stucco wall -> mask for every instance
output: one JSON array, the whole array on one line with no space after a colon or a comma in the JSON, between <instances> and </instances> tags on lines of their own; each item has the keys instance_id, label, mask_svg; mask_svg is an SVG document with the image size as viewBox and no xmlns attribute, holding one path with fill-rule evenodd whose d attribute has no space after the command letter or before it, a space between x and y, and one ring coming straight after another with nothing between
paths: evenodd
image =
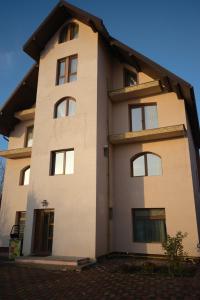
<instances>
[{"instance_id":1,"label":"stucco wall","mask_svg":"<svg viewBox=\"0 0 200 300\"><path fill-rule=\"evenodd\" d=\"M187 126L185 118L184 101L177 99L176 93L166 93L168 94L157 95L152 97L117 103L112 105L112 134L116 134L124 132L130 131L130 122L129 109L129 105L133 104L152 103L157 103L158 119L158 127L162 127L181 124L185 124Z\"/></svg>"},{"instance_id":2,"label":"stucco wall","mask_svg":"<svg viewBox=\"0 0 200 300\"><path fill-rule=\"evenodd\" d=\"M33 213L34 209L42 208L41 201L45 199L49 204L48 208L53 208L55 211L53 245L53 255L80 256L84 256L95 257L96 215L96 143L97 121L97 59L98 37L97 33L94 33L90 27L79 22L79 36L77 39L60 44L58 44L58 33L50 40L41 56L40 62L38 86L35 120L34 137L35 141L32 153L32 177L29 188L27 209L28 215L25 232L24 253L29 255L31 252ZM50 158L50 152L53 150L66 149L74 147L75 155L75 160L74 175L69 175L49 176ZM78 54L78 70L77 81L57 86L55 85L57 60L74 54ZM76 116L57 119L53 118L54 105L60 99L66 96L73 96L76 100Z\"/></svg>"},{"instance_id":3,"label":"stucco wall","mask_svg":"<svg viewBox=\"0 0 200 300\"><path fill-rule=\"evenodd\" d=\"M96 219L96 256L104 255L109 252L109 215L108 217L109 209L109 178L108 169L109 159L108 138L108 107L109 101L108 94L108 90L112 83L112 61L108 51L105 45L101 39L99 39L98 56L98 87L97 110L97 196ZM108 147L105 150L104 147ZM106 153L104 153L104 149Z\"/></svg>"},{"instance_id":4,"label":"stucco wall","mask_svg":"<svg viewBox=\"0 0 200 300\"><path fill-rule=\"evenodd\" d=\"M114 186L113 215L113 226L114 230L113 247L113 251L119 251L145 253L153 254L158 253L163 253L160 244L152 243L133 243L132 208L165 208L166 212L166 218L167 232L173 235L178 231L187 232L188 236L185 242L186 251L191 255L197 255L197 248L198 238L192 179L188 142L187 138L181 138L170 140L160 141L117 146L113 147L114 158L113 167ZM159 127L174 125L179 124L183 124L187 127L184 105L183 100L178 100L175 93L169 93L160 96L150 97L136 101L131 101L127 103L113 104L113 112L112 133L117 133L129 131L128 103L142 103L156 102L158 109L158 123ZM134 155L145 151L149 151L161 155L163 172L162 176L140 177L131 177L130 168L130 160Z\"/></svg>"},{"instance_id":5,"label":"stucco wall","mask_svg":"<svg viewBox=\"0 0 200 300\"><path fill-rule=\"evenodd\" d=\"M16 213L18 211L26 211L27 198L28 186L23 186L19 185L20 179L20 173L22 169L30 164L31 158L25 158L23 159L8 159L6 163L4 183L3 190L2 202L0 212L0 247L7 247L9 244L9 235L12 227L15 223ZM23 148L26 134L26 128L31 125L32 125L32 121L20 122L11 133L9 139L8 149Z\"/></svg>"}]
</instances>

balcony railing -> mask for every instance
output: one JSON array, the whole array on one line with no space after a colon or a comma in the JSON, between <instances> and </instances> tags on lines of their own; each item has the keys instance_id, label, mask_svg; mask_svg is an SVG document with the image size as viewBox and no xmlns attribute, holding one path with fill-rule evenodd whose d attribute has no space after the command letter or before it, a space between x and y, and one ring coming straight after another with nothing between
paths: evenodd
<instances>
[{"instance_id":1,"label":"balcony railing","mask_svg":"<svg viewBox=\"0 0 200 300\"><path fill-rule=\"evenodd\" d=\"M146 97L151 96L165 92L168 89L158 80L154 81L153 81L136 85L119 89L109 91L109 96L113 102L127 101L128 100L133 99L142 98Z\"/></svg>"},{"instance_id":2,"label":"balcony railing","mask_svg":"<svg viewBox=\"0 0 200 300\"><path fill-rule=\"evenodd\" d=\"M155 141L176 138L185 137L186 135L186 131L185 127L182 123L181 125L177 125L158 128L132 132L127 132L119 134L114 134L109 136L109 140L111 144L115 145L117 144L138 143L143 142L141 143Z\"/></svg>"},{"instance_id":3,"label":"balcony railing","mask_svg":"<svg viewBox=\"0 0 200 300\"><path fill-rule=\"evenodd\" d=\"M2 151L0 151L0 156L8 159L17 159L31 157L32 147L29 147L25 148L21 148L13 149Z\"/></svg>"}]
</instances>

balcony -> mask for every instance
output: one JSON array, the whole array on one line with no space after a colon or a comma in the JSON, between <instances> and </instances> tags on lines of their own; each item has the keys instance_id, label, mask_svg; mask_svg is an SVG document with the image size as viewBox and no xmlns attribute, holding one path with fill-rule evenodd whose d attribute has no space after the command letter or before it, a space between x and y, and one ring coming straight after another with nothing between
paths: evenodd
<instances>
[{"instance_id":1,"label":"balcony","mask_svg":"<svg viewBox=\"0 0 200 300\"><path fill-rule=\"evenodd\" d=\"M127 132L120 134L114 134L109 136L109 142L114 145L121 144L136 143L140 143L149 142L168 139L185 137L186 135L186 131L185 127L182 123L181 125L177 125L158 128L153 129L149 129L141 131L131 132Z\"/></svg>"},{"instance_id":2,"label":"balcony","mask_svg":"<svg viewBox=\"0 0 200 300\"><path fill-rule=\"evenodd\" d=\"M32 147L29 147L25 148L21 148L8 150L2 151L0 151L0 157L3 157L9 159L19 159L24 158L31 157Z\"/></svg>"},{"instance_id":3,"label":"balcony","mask_svg":"<svg viewBox=\"0 0 200 300\"><path fill-rule=\"evenodd\" d=\"M109 96L113 102L117 102L126 101L128 100L142 98L155 95L160 94L166 91L166 87L158 80L157 81L153 81L136 85L135 86L125 87L124 88L111 91L109 91Z\"/></svg>"},{"instance_id":4,"label":"balcony","mask_svg":"<svg viewBox=\"0 0 200 300\"><path fill-rule=\"evenodd\" d=\"M23 110L15 113L15 117L21 121L33 120L35 117L35 108L31 108L29 109Z\"/></svg>"}]
</instances>

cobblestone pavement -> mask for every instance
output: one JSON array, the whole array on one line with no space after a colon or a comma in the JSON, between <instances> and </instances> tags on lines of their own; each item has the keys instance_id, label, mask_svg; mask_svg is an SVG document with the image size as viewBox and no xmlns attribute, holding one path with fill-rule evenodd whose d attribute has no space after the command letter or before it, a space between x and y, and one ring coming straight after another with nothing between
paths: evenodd
<instances>
[{"instance_id":1,"label":"cobblestone pavement","mask_svg":"<svg viewBox=\"0 0 200 300\"><path fill-rule=\"evenodd\" d=\"M195 299L200 299L200 274L199 270L194 277L177 278L173 278L165 276L130 274L121 271L120 266L123 262L119 259L114 259L110 260L105 260L91 268L80 272L70 270L66 271L56 271L20 266L16 266L16 264L3 262L0 263L0 300L18 299L35 300L46 299L50 300L55 299L72 299L76 300L83 299L116 299L114 300L123 299L129 300L136 299L140 300L145 299L186 299L190 300Z\"/></svg>"}]
</instances>

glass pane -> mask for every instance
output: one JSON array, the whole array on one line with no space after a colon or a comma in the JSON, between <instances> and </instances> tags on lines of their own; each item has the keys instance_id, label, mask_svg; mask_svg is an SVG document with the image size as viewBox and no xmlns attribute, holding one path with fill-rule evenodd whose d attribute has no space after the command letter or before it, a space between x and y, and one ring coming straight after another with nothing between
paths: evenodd
<instances>
[{"instance_id":1,"label":"glass pane","mask_svg":"<svg viewBox=\"0 0 200 300\"><path fill-rule=\"evenodd\" d=\"M65 79L66 78L63 77L59 78L59 80L58 84L60 85L65 83Z\"/></svg>"},{"instance_id":2,"label":"glass pane","mask_svg":"<svg viewBox=\"0 0 200 300\"><path fill-rule=\"evenodd\" d=\"M76 106L76 102L74 100L70 99L67 101L69 101L68 104L68 116L74 116L75 114Z\"/></svg>"},{"instance_id":3,"label":"glass pane","mask_svg":"<svg viewBox=\"0 0 200 300\"><path fill-rule=\"evenodd\" d=\"M150 216L155 217L159 217L157 216L161 217L159 216L165 217L165 209L161 209L155 208L157 209L152 209L148 210L150 211Z\"/></svg>"},{"instance_id":4,"label":"glass pane","mask_svg":"<svg viewBox=\"0 0 200 300\"><path fill-rule=\"evenodd\" d=\"M60 61L59 64L59 77L62 76L66 75L65 74L65 61Z\"/></svg>"},{"instance_id":5,"label":"glass pane","mask_svg":"<svg viewBox=\"0 0 200 300\"><path fill-rule=\"evenodd\" d=\"M71 75L73 73L77 73L77 57L75 57L71 59L71 64L70 69L71 73L70 71Z\"/></svg>"},{"instance_id":6,"label":"glass pane","mask_svg":"<svg viewBox=\"0 0 200 300\"><path fill-rule=\"evenodd\" d=\"M78 36L78 28L79 28L77 24L71 24L71 34L70 38L71 40L77 38Z\"/></svg>"},{"instance_id":7,"label":"glass pane","mask_svg":"<svg viewBox=\"0 0 200 300\"><path fill-rule=\"evenodd\" d=\"M74 150L68 150L70 151L66 151L66 163L65 170L65 174L73 174L74 172Z\"/></svg>"},{"instance_id":8,"label":"glass pane","mask_svg":"<svg viewBox=\"0 0 200 300\"><path fill-rule=\"evenodd\" d=\"M160 157L157 156L152 154L147 154L147 164L148 172L148 176L157 176L162 175L162 170L161 161Z\"/></svg>"},{"instance_id":9,"label":"glass pane","mask_svg":"<svg viewBox=\"0 0 200 300\"><path fill-rule=\"evenodd\" d=\"M145 123L146 129L157 128L158 126L158 121L157 110L157 106L153 105L149 106L145 106L144 108L145 114Z\"/></svg>"},{"instance_id":10,"label":"glass pane","mask_svg":"<svg viewBox=\"0 0 200 300\"><path fill-rule=\"evenodd\" d=\"M135 217L148 217L150 214L150 209L135 209L134 212Z\"/></svg>"},{"instance_id":11,"label":"glass pane","mask_svg":"<svg viewBox=\"0 0 200 300\"><path fill-rule=\"evenodd\" d=\"M32 147L33 143L33 127L29 127L31 128L28 128L27 133L27 142L26 147Z\"/></svg>"},{"instance_id":12,"label":"glass pane","mask_svg":"<svg viewBox=\"0 0 200 300\"><path fill-rule=\"evenodd\" d=\"M166 236L165 225L165 221L163 220L151 220L149 223L149 237L148 237L151 242L163 242L165 240Z\"/></svg>"},{"instance_id":13,"label":"glass pane","mask_svg":"<svg viewBox=\"0 0 200 300\"><path fill-rule=\"evenodd\" d=\"M142 108L132 108L131 111L131 117L132 131L138 131L143 130L142 121Z\"/></svg>"},{"instance_id":14,"label":"glass pane","mask_svg":"<svg viewBox=\"0 0 200 300\"><path fill-rule=\"evenodd\" d=\"M125 75L125 86L133 86L137 84L137 74L133 72L129 71L124 71L126 72Z\"/></svg>"},{"instance_id":15,"label":"glass pane","mask_svg":"<svg viewBox=\"0 0 200 300\"><path fill-rule=\"evenodd\" d=\"M59 44L60 43L62 43L67 41L67 35L68 27L64 27L66 28L63 28L60 34Z\"/></svg>"},{"instance_id":16,"label":"glass pane","mask_svg":"<svg viewBox=\"0 0 200 300\"><path fill-rule=\"evenodd\" d=\"M56 152L55 155L55 165L54 174L56 175L63 174L64 157L64 152Z\"/></svg>"},{"instance_id":17,"label":"glass pane","mask_svg":"<svg viewBox=\"0 0 200 300\"><path fill-rule=\"evenodd\" d=\"M143 155L139 157L133 161L133 176L145 176L145 164L144 155Z\"/></svg>"},{"instance_id":18,"label":"glass pane","mask_svg":"<svg viewBox=\"0 0 200 300\"><path fill-rule=\"evenodd\" d=\"M147 224L146 220L142 220L139 219L135 220L134 225L135 228L134 229L135 237L134 235L134 240L138 242L145 242L146 240L146 232L145 227L146 229L146 222Z\"/></svg>"},{"instance_id":19,"label":"glass pane","mask_svg":"<svg viewBox=\"0 0 200 300\"><path fill-rule=\"evenodd\" d=\"M66 116L66 106L67 104L65 99L64 101L63 101L57 105L56 117L58 118Z\"/></svg>"},{"instance_id":20,"label":"glass pane","mask_svg":"<svg viewBox=\"0 0 200 300\"><path fill-rule=\"evenodd\" d=\"M134 234L135 232L134 240L138 242L147 242L145 243L152 242L162 242L164 241L166 237L166 233L165 220L161 220L141 219L140 220L139 218L134 220Z\"/></svg>"},{"instance_id":21,"label":"glass pane","mask_svg":"<svg viewBox=\"0 0 200 300\"><path fill-rule=\"evenodd\" d=\"M77 80L77 75L75 73L74 75L70 75L69 78L69 82L72 82Z\"/></svg>"},{"instance_id":22,"label":"glass pane","mask_svg":"<svg viewBox=\"0 0 200 300\"><path fill-rule=\"evenodd\" d=\"M30 175L30 169L29 167L26 171L25 169L24 176L24 180L23 184L26 185L30 184L29 183Z\"/></svg>"},{"instance_id":23,"label":"glass pane","mask_svg":"<svg viewBox=\"0 0 200 300\"><path fill-rule=\"evenodd\" d=\"M135 217L155 217L160 216L165 217L165 209L161 208L156 208L154 209L135 209L134 212Z\"/></svg>"}]
</instances>

